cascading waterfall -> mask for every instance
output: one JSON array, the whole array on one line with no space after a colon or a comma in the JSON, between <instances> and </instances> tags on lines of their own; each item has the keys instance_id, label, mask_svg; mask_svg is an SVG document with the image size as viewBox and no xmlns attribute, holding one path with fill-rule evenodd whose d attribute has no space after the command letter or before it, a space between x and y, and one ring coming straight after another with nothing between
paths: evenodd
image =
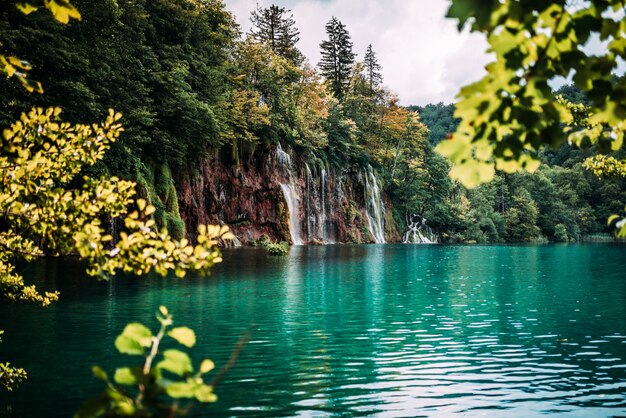
<instances>
[{"instance_id":1,"label":"cascading waterfall","mask_svg":"<svg viewBox=\"0 0 626 418\"><path fill-rule=\"evenodd\" d=\"M291 239L294 245L303 245L304 243L302 237L301 228L299 220L300 208L298 197L296 191L296 183L295 185L296 176L293 171L291 158L289 154L283 150L279 143L276 150L276 159L278 167L282 176L289 181L286 183L279 183L283 192L284 197L288 207L289 215L289 223Z\"/></svg>"},{"instance_id":2,"label":"cascading waterfall","mask_svg":"<svg viewBox=\"0 0 626 418\"><path fill-rule=\"evenodd\" d=\"M385 243L384 232L384 227L385 209L380 194L380 190L378 186L378 182L373 169L369 164L365 173L365 194L366 214L369 225L369 229L376 243Z\"/></svg>"},{"instance_id":3,"label":"cascading waterfall","mask_svg":"<svg viewBox=\"0 0 626 418\"><path fill-rule=\"evenodd\" d=\"M336 220L333 215L333 211L342 200L345 193L341 177L323 163L310 166L305 161L301 169L304 178L299 181L294 162L289 154L279 144L276 149L275 159L279 176L279 182L289 213L289 226L291 239L294 245L302 245L309 243L331 244L337 242L340 231ZM365 192L365 213L367 220L367 226L373 238L376 243L385 243L385 209L375 172L371 166L367 166L362 172Z\"/></svg>"},{"instance_id":4,"label":"cascading waterfall","mask_svg":"<svg viewBox=\"0 0 626 418\"><path fill-rule=\"evenodd\" d=\"M312 241L319 242L326 244L331 244L336 242L335 229L331 217L328 216L328 212L333 196L329 196L328 188L329 180L328 182L329 175L327 169L323 166L320 168L314 167L313 170L305 162L306 174L306 209L307 229L306 231L307 241L312 242Z\"/></svg>"},{"instance_id":5,"label":"cascading waterfall","mask_svg":"<svg viewBox=\"0 0 626 418\"><path fill-rule=\"evenodd\" d=\"M432 244L438 242L437 236L433 232L430 227L428 227L426 219L418 215L412 215L408 220L408 228L403 237L403 243L408 244Z\"/></svg>"},{"instance_id":6,"label":"cascading waterfall","mask_svg":"<svg viewBox=\"0 0 626 418\"><path fill-rule=\"evenodd\" d=\"M279 143L276 149L276 159L278 167L282 176L286 178L291 179L292 169L292 165L291 156L286 152L282 148Z\"/></svg>"},{"instance_id":7,"label":"cascading waterfall","mask_svg":"<svg viewBox=\"0 0 626 418\"><path fill-rule=\"evenodd\" d=\"M289 218L290 234L292 241L294 245L303 245L304 243L301 237L301 229L298 221L299 211L299 203L296 194L292 185L290 184L280 183L281 188L283 192L288 207L289 213Z\"/></svg>"},{"instance_id":8,"label":"cascading waterfall","mask_svg":"<svg viewBox=\"0 0 626 418\"><path fill-rule=\"evenodd\" d=\"M315 229L315 225L316 217L312 214L311 209L311 198L313 186L312 183L312 173L308 163L305 163L306 173L306 204L305 211L307 223L307 232L306 230L308 240L310 240L312 233Z\"/></svg>"}]
</instances>

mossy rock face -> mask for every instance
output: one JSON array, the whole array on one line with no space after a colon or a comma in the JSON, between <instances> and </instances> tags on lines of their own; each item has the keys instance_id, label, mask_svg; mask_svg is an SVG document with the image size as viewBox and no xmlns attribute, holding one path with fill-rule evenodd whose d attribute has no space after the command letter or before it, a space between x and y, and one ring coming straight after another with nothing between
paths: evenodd
<instances>
[{"instance_id":1,"label":"mossy rock face","mask_svg":"<svg viewBox=\"0 0 626 418\"><path fill-rule=\"evenodd\" d=\"M137 192L137 198L142 198L148 201L148 202L152 202L151 195L151 188L152 188L150 184L143 173L140 171L136 174L135 181L137 184L136 190Z\"/></svg>"},{"instance_id":2,"label":"mossy rock face","mask_svg":"<svg viewBox=\"0 0 626 418\"><path fill-rule=\"evenodd\" d=\"M284 201L284 197L282 196L282 192L279 192L276 197L277 197L277 212L278 222L277 229L280 236L289 243L291 239L289 223L289 212Z\"/></svg>"},{"instance_id":3,"label":"mossy rock face","mask_svg":"<svg viewBox=\"0 0 626 418\"><path fill-rule=\"evenodd\" d=\"M183 220L179 217L175 216L174 214L168 213L166 216L166 226L169 233L175 240L182 240L185 236L185 224Z\"/></svg>"},{"instance_id":4,"label":"mossy rock face","mask_svg":"<svg viewBox=\"0 0 626 418\"><path fill-rule=\"evenodd\" d=\"M360 212L354 204L353 202L350 202L349 206L345 212L346 224L348 225L352 225L356 221L362 221Z\"/></svg>"},{"instance_id":5,"label":"mossy rock face","mask_svg":"<svg viewBox=\"0 0 626 418\"><path fill-rule=\"evenodd\" d=\"M168 212L178 214L179 212L178 198L176 189L173 182L168 189L167 193L164 201L165 207Z\"/></svg>"},{"instance_id":6,"label":"mossy rock face","mask_svg":"<svg viewBox=\"0 0 626 418\"><path fill-rule=\"evenodd\" d=\"M348 233L348 242L354 244L359 244L361 243L360 239L356 237L356 236L351 233Z\"/></svg>"},{"instance_id":7,"label":"mossy rock face","mask_svg":"<svg viewBox=\"0 0 626 418\"><path fill-rule=\"evenodd\" d=\"M361 237L361 242L369 242L370 232L366 225L363 222L360 226L359 233L360 231Z\"/></svg>"},{"instance_id":8,"label":"mossy rock face","mask_svg":"<svg viewBox=\"0 0 626 418\"><path fill-rule=\"evenodd\" d=\"M165 164L161 164L154 169L153 173L155 190L158 196L163 200L165 200L170 188L174 183L169 167Z\"/></svg>"},{"instance_id":9,"label":"mossy rock face","mask_svg":"<svg viewBox=\"0 0 626 418\"><path fill-rule=\"evenodd\" d=\"M185 224L180 215L177 192L170 168L165 164L156 165L149 162L142 162L135 175L138 188L138 197L145 199L156 208L153 218L158 228L166 228L168 232L174 239L179 240L185 237L186 233L186 229Z\"/></svg>"}]
</instances>

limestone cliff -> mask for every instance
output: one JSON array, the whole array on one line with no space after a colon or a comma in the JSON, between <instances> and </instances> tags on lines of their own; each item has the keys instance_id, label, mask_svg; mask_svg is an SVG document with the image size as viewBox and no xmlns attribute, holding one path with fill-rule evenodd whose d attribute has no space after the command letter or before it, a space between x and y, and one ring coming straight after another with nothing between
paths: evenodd
<instances>
[{"instance_id":1,"label":"limestone cliff","mask_svg":"<svg viewBox=\"0 0 626 418\"><path fill-rule=\"evenodd\" d=\"M185 222L187 231L194 231L199 223L220 223L229 225L241 242L245 244L258 239L264 234L275 240L283 240L296 244L311 244L361 242L398 242L401 237L393 217L388 198L382 192L374 171L369 167L354 166L341 168L329 167L321 161L314 163L304 161L293 153L278 146L258 151L246 160L235 163L223 154L217 153L200 164L196 172L178 176L176 182L181 216Z\"/></svg>"}]
</instances>

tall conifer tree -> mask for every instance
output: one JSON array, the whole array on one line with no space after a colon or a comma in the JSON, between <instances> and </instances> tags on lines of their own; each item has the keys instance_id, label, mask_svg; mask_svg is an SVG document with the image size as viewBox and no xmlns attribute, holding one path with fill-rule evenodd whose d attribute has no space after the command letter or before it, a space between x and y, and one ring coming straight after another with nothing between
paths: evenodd
<instances>
[{"instance_id":1,"label":"tall conifer tree","mask_svg":"<svg viewBox=\"0 0 626 418\"><path fill-rule=\"evenodd\" d=\"M257 5L257 9L252 11L250 19L253 24L250 34L255 40L268 46L277 54L287 59L296 65L300 65L304 60L302 53L297 49L296 45L299 41L299 31L295 26L295 22L290 10L274 5L266 8Z\"/></svg>"},{"instance_id":2,"label":"tall conifer tree","mask_svg":"<svg viewBox=\"0 0 626 418\"><path fill-rule=\"evenodd\" d=\"M353 45L349 34L345 26L337 18L333 17L326 25L326 31L329 39L324 41L320 45L322 58L319 64L320 72L325 78L335 96L340 100L344 98L349 86L351 74L355 59L355 55L352 50Z\"/></svg>"},{"instance_id":3,"label":"tall conifer tree","mask_svg":"<svg viewBox=\"0 0 626 418\"><path fill-rule=\"evenodd\" d=\"M369 86L369 90L370 96L374 96L374 90L381 85L383 80L381 72L382 68L378 61L375 53L372 48L372 45L370 44L367 49L364 59L365 71L365 76Z\"/></svg>"}]
</instances>

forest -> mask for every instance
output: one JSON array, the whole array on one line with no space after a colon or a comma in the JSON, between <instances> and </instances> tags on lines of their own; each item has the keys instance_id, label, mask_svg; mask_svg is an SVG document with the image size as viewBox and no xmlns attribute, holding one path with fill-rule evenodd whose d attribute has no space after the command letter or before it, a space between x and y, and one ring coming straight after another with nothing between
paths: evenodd
<instances>
[{"instance_id":1,"label":"forest","mask_svg":"<svg viewBox=\"0 0 626 418\"><path fill-rule=\"evenodd\" d=\"M605 219L619 211L626 196L624 178L598 179L583 164L592 153L567 144L541 153L542 166L536 173L498 174L495 181L470 190L448 177L449 163L433 149L457 128L453 105L400 106L398 96L384 87L383 72L372 45L365 51L354 51L348 28L335 17L325 27L328 38L321 43L322 62L309 63L298 49L299 30L289 10L280 7L258 8L250 13L254 28L243 34L221 1L75 1L83 19L63 26L43 14L24 15L9 2L2 3L0 35L5 53L18 56L32 64L31 79L41 82L45 94L30 94L17 83L5 82L0 85L0 123L5 127L33 106L59 105L70 122L98 121L110 107L122 113L125 132L102 162L87 170L92 177L115 175L135 181L156 206L155 219L175 237L185 236L185 225L177 208L176 183L182 172L192 176L199 162L216 152L230 165L246 164L265 149L280 145L292 149L303 161L337 167L374 166L391 201L399 227L404 230L412 216L424 217L443 242L506 242L577 241L609 230ZM573 86L564 86L556 93L575 103L585 102L584 95Z\"/></svg>"}]
</instances>

